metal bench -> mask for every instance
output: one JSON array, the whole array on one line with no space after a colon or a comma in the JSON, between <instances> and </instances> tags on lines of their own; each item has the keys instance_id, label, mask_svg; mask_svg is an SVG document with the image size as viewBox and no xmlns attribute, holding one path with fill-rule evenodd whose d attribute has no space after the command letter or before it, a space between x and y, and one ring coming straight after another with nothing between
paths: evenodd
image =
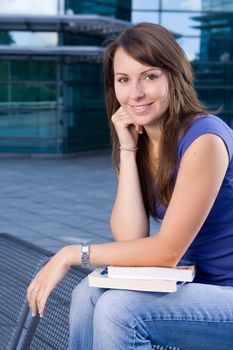
<instances>
[{"instance_id":1,"label":"metal bench","mask_svg":"<svg viewBox=\"0 0 233 350\"><path fill-rule=\"evenodd\" d=\"M5 234L0 234L0 349L8 350L12 350L16 348L26 320L29 310L26 295L26 288L30 281L43 264L48 260L48 256L43 255L39 250L30 249L30 248L27 244L23 244L12 236Z\"/></svg>"},{"instance_id":2,"label":"metal bench","mask_svg":"<svg viewBox=\"0 0 233 350\"><path fill-rule=\"evenodd\" d=\"M37 350L41 349L46 350L64 350L68 348L69 326L69 313L71 298L71 293L74 288L83 278L87 276L88 271L80 268L72 268L68 273L64 279L51 294L46 305L45 312L45 316L41 319L38 317L33 318L31 321L22 346L22 350Z\"/></svg>"},{"instance_id":3,"label":"metal bench","mask_svg":"<svg viewBox=\"0 0 233 350\"><path fill-rule=\"evenodd\" d=\"M68 320L72 289L91 271L81 268L72 268L51 294L48 299L45 310L45 315L42 320L38 316L32 318L28 306L26 294L27 287L35 275L39 270L51 257L53 253L44 249L8 234L0 233L0 350L66 350L68 346L69 328ZM153 346L153 350L182 350L177 348L161 346Z\"/></svg>"},{"instance_id":4,"label":"metal bench","mask_svg":"<svg viewBox=\"0 0 233 350\"><path fill-rule=\"evenodd\" d=\"M0 236L0 350L13 350L17 349L24 350L28 349L49 350L67 350L69 332L68 325L68 318L71 296L71 292L81 279L87 276L88 270L80 268L72 268L63 280L51 294L48 300L45 311L45 315L42 320L38 317L32 318L29 309L26 296L27 286L41 267L46 263L53 253L27 242L10 235L2 233Z\"/></svg>"}]
</instances>

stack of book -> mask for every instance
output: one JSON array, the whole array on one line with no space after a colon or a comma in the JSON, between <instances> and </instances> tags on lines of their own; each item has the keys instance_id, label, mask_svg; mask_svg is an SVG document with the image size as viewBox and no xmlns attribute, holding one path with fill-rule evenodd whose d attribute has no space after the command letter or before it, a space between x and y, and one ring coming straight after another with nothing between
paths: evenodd
<instances>
[{"instance_id":1,"label":"stack of book","mask_svg":"<svg viewBox=\"0 0 233 350\"><path fill-rule=\"evenodd\" d=\"M177 291L177 288L185 283L193 281L196 272L195 265L186 262L182 262L173 268L163 267L131 267L109 266L95 269L88 277L89 281L89 286L94 287L119 289L159 292L173 292Z\"/></svg>"}]
</instances>

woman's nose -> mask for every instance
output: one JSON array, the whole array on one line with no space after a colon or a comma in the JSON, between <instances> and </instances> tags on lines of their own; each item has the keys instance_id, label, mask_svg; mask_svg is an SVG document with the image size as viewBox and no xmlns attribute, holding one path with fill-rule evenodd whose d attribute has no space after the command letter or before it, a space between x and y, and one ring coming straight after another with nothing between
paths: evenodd
<instances>
[{"instance_id":1,"label":"woman's nose","mask_svg":"<svg viewBox=\"0 0 233 350\"><path fill-rule=\"evenodd\" d=\"M145 96L144 90L142 84L138 83L136 83L132 85L131 94L131 98L135 99L139 99Z\"/></svg>"}]
</instances>

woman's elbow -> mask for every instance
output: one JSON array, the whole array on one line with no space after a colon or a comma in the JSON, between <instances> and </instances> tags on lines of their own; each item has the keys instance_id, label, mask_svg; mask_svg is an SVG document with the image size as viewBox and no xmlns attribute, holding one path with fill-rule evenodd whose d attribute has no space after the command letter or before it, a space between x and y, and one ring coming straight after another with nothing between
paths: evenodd
<instances>
[{"instance_id":1,"label":"woman's elbow","mask_svg":"<svg viewBox=\"0 0 233 350\"><path fill-rule=\"evenodd\" d=\"M160 261L161 259L161 264L165 267L173 267L177 266L178 262L179 262L183 255L183 251L181 251L180 247L176 247L178 246L173 243L175 242L170 242L162 237L161 233L159 233L152 238L155 240L155 244L157 252L157 259L158 257Z\"/></svg>"},{"instance_id":2,"label":"woman's elbow","mask_svg":"<svg viewBox=\"0 0 233 350\"><path fill-rule=\"evenodd\" d=\"M112 235L116 241L123 241L124 239L122 234L122 230L117 223L115 223L114 219L111 217L109 222L110 228Z\"/></svg>"},{"instance_id":3,"label":"woman's elbow","mask_svg":"<svg viewBox=\"0 0 233 350\"><path fill-rule=\"evenodd\" d=\"M116 241L121 241L132 240L141 238L145 237L149 235L149 231L148 227L143 225L143 227L134 227L134 225L125 224L122 222L116 222L111 217L110 222L110 227L112 234Z\"/></svg>"}]
</instances>

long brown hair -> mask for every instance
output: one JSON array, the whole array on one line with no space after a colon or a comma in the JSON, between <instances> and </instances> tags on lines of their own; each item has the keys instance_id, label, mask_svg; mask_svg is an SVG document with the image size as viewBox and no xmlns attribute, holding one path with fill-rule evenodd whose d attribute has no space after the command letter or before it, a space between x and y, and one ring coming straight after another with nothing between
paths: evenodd
<instances>
[{"instance_id":1,"label":"long brown hair","mask_svg":"<svg viewBox=\"0 0 233 350\"><path fill-rule=\"evenodd\" d=\"M113 61L116 50L120 47L124 49L132 58L145 65L160 68L167 72L169 87L169 106L161 120L161 138L159 148L159 153L158 164L151 158L151 148L149 139L146 133L140 135L138 140L137 163L144 202L147 214L155 216L155 208L158 203L168 206L171 198L174 186L174 173L177 157L177 143L179 138L184 132L195 116L199 114L207 114L206 109L198 99L193 86L193 79L191 66L183 51L176 41L172 34L162 26L150 23L141 23L126 29L116 38L110 42L107 47L104 56L105 93L107 114L109 115L112 140L112 147L113 161L116 169L119 170L119 141L114 127L111 122L111 117L117 110L120 106L115 94L114 87L114 80ZM156 186L152 186L155 182Z\"/></svg>"}]
</instances>

